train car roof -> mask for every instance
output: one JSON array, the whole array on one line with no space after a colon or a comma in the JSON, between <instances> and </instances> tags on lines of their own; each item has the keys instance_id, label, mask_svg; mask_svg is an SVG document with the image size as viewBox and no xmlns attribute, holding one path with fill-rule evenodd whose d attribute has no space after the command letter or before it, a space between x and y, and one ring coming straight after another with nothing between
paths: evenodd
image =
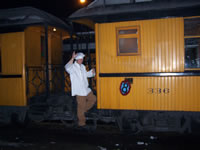
<instances>
[{"instance_id":1,"label":"train car roof","mask_svg":"<svg viewBox=\"0 0 200 150\"><path fill-rule=\"evenodd\" d=\"M18 7L20 8L1 9L0 10L0 27L1 31L9 30L22 29L22 31L25 27L33 25L49 25L51 26L60 28L65 30L69 30L70 27L63 21L57 17L44 11L31 7Z\"/></svg>"},{"instance_id":2,"label":"train car roof","mask_svg":"<svg viewBox=\"0 0 200 150\"><path fill-rule=\"evenodd\" d=\"M93 20L95 22L113 22L118 21L137 20L146 19L167 18L165 17L195 16L200 15L200 0L96 0L86 7L80 9L69 16L69 19L72 20L80 19L84 18Z\"/></svg>"}]
</instances>

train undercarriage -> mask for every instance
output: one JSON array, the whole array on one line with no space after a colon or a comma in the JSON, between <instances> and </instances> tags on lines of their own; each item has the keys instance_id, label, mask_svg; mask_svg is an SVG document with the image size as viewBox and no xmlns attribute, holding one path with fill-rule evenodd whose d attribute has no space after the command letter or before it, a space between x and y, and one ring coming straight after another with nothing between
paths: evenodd
<instances>
[{"instance_id":1,"label":"train undercarriage","mask_svg":"<svg viewBox=\"0 0 200 150\"><path fill-rule=\"evenodd\" d=\"M160 111L148 111L126 110L113 110L97 109L96 104L93 108L86 113L86 116L88 124L92 129L96 129L99 123L104 123L113 125L119 128L119 131L126 133L130 133L135 134L145 132L168 132L187 133L198 132L199 128L198 127L200 123L200 113L196 112ZM9 120L1 120L2 123L13 123L16 125L23 125L31 121L35 122L52 121L59 121L63 123L67 127L73 128L77 126L76 103L75 97L72 97L67 94L61 94L59 95L51 95L47 99L45 95L36 96L31 98L28 105L28 108L15 109L14 108L12 112L10 109L4 109L4 117L0 118L12 118ZM6 113L6 110L13 113Z\"/></svg>"},{"instance_id":2,"label":"train undercarriage","mask_svg":"<svg viewBox=\"0 0 200 150\"><path fill-rule=\"evenodd\" d=\"M193 128L197 129L200 122L200 114L197 112L181 112L159 111L147 111L125 110L110 110L96 109L96 105L86 113L87 122L92 129L96 129L99 123L108 123L117 126L121 132L135 134L143 132L171 132L186 133L190 133L194 131ZM23 110L26 115L24 115L23 119L19 120L21 113L19 114L15 113L13 116L11 121L15 123L21 123L27 121L27 117L29 121L37 122L50 121L58 121L62 122L65 126L73 128L77 126L76 106L76 102L75 98L70 96L66 94L62 94L58 95L52 95L47 99L44 94L36 97L31 97L29 105L28 103L29 108Z\"/></svg>"}]
</instances>

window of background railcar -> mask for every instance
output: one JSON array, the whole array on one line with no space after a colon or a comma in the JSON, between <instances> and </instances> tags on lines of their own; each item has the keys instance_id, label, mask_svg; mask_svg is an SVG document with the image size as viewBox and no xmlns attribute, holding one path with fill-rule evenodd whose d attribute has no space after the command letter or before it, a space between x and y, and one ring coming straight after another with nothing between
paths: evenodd
<instances>
[{"instance_id":1,"label":"window of background railcar","mask_svg":"<svg viewBox=\"0 0 200 150\"><path fill-rule=\"evenodd\" d=\"M184 21L184 29L185 47L185 68L188 69L193 69L197 68L200 69L200 18L186 18Z\"/></svg>"},{"instance_id":2,"label":"window of background railcar","mask_svg":"<svg viewBox=\"0 0 200 150\"><path fill-rule=\"evenodd\" d=\"M136 55L140 54L140 30L139 26L134 26L132 27L121 27L116 29L117 41L117 54L118 56L131 55Z\"/></svg>"},{"instance_id":3,"label":"window of background railcar","mask_svg":"<svg viewBox=\"0 0 200 150\"><path fill-rule=\"evenodd\" d=\"M40 40L41 38L41 57L44 57L45 55L45 36L41 36Z\"/></svg>"},{"instance_id":4,"label":"window of background railcar","mask_svg":"<svg viewBox=\"0 0 200 150\"><path fill-rule=\"evenodd\" d=\"M45 64L45 53L46 49L45 42L45 36L43 35L41 35L40 40L41 46L40 44L41 48L41 60L42 64Z\"/></svg>"}]
</instances>

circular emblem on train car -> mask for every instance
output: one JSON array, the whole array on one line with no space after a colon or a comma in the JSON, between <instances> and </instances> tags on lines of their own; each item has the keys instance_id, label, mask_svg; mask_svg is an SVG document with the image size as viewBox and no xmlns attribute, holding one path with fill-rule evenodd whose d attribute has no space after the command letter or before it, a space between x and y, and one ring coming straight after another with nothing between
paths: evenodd
<instances>
[{"instance_id":1,"label":"circular emblem on train car","mask_svg":"<svg viewBox=\"0 0 200 150\"><path fill-rule=\"evenodd\" d=\"M129 82L130 81L125 80L121 82L120 87L120 93L125 96L126 95L130 92L131 86Z\"/></svg>"}]
</instances>

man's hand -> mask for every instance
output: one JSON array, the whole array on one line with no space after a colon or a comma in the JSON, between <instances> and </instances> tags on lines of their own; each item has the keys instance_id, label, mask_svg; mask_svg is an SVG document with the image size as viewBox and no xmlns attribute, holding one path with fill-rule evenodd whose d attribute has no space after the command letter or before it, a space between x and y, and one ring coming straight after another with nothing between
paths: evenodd
<instances>
[{"instance_id":1,"label":"man's hand","mask_svg":"<svg viewBox=\"0 0 200 150\"><path fill-rule=\"evenodd\" d=\"M72 54L72 57L67 64L69 65L74 63L73 62L76 56L77 56L75 52L75 50Z\"/></svg>"},{"instance_id":2,"label":"man's hand","mask_svg":"<svg viewBox=\"0 0 200 150\"><path fill-rule=\"evenodd\" d=\"M78 55L75 53L75 50L72 55L72 59L76 59L74 58Z\"/></svg>"}]
</instances>

